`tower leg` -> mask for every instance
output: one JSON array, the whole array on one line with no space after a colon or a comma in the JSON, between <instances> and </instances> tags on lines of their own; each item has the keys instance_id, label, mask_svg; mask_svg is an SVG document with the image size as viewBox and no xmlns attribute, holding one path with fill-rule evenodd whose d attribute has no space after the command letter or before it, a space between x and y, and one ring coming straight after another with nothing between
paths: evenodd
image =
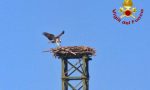
<instances>
[{"instance_id":1,"label":"tower leg","mask_svg":"<svg viewBox=\"0 0 150 90\"><path fill-rule=\"evenodd\" d=\"M68 67L67 60L63 59L62 60L62 90L68 90L67 80L65 79L67 76L67 72L66 74Z\"/></svg>"},{"instance_id":2,"label":"tower leg","mask_svg":"<svg viewBox=\"0 0 150 90\"><path fill-rule=\"evenodd\" d=\"M88 65L88 61L90 61L86 58L89 58L87 56L83 56L82 59L83 63L82 68L83 68L83 72L82 77L85 77L82 79L83 83L83 90L89 90L89 71L88 67L89 69Z\"/></svg>"}]
</instances>

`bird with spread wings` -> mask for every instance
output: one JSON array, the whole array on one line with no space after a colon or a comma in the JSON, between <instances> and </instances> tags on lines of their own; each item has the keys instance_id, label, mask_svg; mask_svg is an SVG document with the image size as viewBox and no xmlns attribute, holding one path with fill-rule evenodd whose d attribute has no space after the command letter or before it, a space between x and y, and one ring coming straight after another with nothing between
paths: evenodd
<instances>
[{"instance_id":1,"label":"bird with spread wings","mask_svg":"<svg viewBox=\"0 0 150 90\"><path fill-rule=\"evenodd\" d=\"M59 35L55 36L54 34L51 34L47 32L43 32L43 35L46 36L51 43L56 43L57 46L60 46L61 41L60 37L64 34L64 31L62 31Z\"/></svg>"}]
</instances>

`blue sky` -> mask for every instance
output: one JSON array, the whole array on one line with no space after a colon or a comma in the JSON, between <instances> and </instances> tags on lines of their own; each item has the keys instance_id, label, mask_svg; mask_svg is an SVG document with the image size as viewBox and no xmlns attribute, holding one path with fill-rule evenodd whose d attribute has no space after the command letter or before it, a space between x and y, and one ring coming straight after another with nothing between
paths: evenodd
<instances>
[{"instance_id":1,"label":"blue sky","mask_svg":"<svg viewBox=\"0 0 150 90\"><path fill-rule=\"evenodd\" d=\"M112 10L115 9L119 9L123 0L113 1L115 0L48 0L1 0L0 3L0 52L1 52L0 59L0 90L61 90L61 67L60 60L56 59L49 53L43 53L41 52L54 46L47 43L47 39L41 33L45 31L57 34L63 30L65 30L65 34L62 38L62 45L65 46L80 45L91 46L97 50L97 54L90 63L90 90L150 90L150 26L149 24L150 20L150 14L149 5L150 1L147 0L143 1L137 0L133 0L135 6L139 10L143 8L144 10L144 14L142 18L138 23L131 25L127 26L117 22L113 19Z\"/></svg>"}]
</instances>

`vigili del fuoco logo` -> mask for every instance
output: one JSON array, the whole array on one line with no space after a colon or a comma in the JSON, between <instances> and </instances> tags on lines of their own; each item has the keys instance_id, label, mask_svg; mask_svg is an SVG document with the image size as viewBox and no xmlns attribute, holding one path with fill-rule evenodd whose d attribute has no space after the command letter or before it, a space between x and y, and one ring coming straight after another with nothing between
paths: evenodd
<instances>
[{"instance_id":1,"label":"vigili del fuoco logo","mask_svg":"<svg viewBox=\"0 0 150 90\"><path fill-rule=\"evenodd\" d=\"M112 14L113 12L113 17L117 22L127 25L134 24L138 22L139 22L143 15L144 9L141 9L137 10L137 8L133 6L133 4L132 0L124 0L123 5L122 3L122 8L121 6L119 10L115 9L113 9Z\"/></svg>"}]
</instances>

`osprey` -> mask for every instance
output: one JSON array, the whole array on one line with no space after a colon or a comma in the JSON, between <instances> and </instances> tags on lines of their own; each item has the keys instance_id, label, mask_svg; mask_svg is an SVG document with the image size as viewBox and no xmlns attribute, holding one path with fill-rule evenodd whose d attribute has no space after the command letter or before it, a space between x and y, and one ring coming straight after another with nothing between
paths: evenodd
<instances>
[{"instance_id":1,"label":"osprey","mask_svg":"<svg viewBox=\"0 0 150 90\"><path fill-rule=\"evenodd\" d=\"M54 34L51 34L47 32L43 32L43 35L47 37L50 41L52 43L56 43L58 47L59 46L60 46L61 41L60 38L64 33L64 31L62 31L59 35L55 36Z\"/></svg>"}]
</instances>

